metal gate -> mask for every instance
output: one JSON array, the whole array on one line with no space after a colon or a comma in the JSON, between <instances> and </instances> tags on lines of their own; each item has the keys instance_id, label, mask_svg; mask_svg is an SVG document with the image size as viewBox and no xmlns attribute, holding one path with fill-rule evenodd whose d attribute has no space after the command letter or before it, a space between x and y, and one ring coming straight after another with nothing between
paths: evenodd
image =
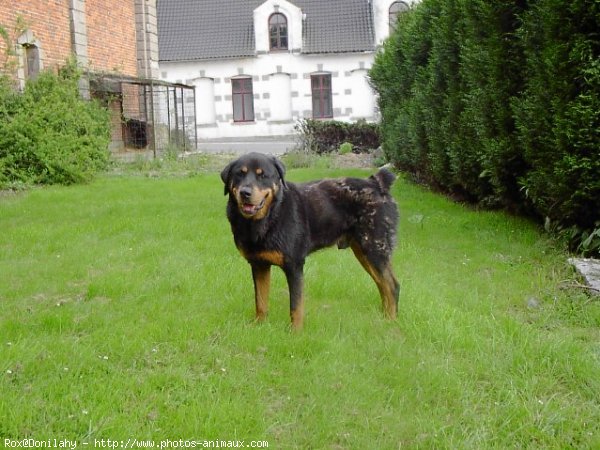
<instances>
[{"instance_id":1,"label":"metal gate","mask_svg":"<svg viewBox=\"0 0 600 450\"><path fill-rule=\"evenodd\" d=\"M197 135L195 115L195 87L155 80L147 80L107 75L90 77L90 90L92 97L101 99L111 111L111 148L114 152L143 150L152 151L154 158L166 152L187 152L197 149Z\"/></svg>"}]
</instances>

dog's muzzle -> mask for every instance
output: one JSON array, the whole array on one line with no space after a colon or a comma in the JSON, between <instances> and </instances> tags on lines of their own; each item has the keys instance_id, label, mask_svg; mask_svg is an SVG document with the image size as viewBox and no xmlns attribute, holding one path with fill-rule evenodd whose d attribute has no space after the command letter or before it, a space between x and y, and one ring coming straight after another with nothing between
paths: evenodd
<instances>
[{"instance_id":1,"label":"dog's muzzle","mask_svg":"<svg viewBox=\"0 0 600 450\"><path fill-rule=\"evenodd\" d=\"M264 199L257 205L255 205L251 203L247 203L243 202L240 207L242 214L248 217L251 217L258 213L263 207L265 203L265 199Z\"/></svg>"}]
</instances>

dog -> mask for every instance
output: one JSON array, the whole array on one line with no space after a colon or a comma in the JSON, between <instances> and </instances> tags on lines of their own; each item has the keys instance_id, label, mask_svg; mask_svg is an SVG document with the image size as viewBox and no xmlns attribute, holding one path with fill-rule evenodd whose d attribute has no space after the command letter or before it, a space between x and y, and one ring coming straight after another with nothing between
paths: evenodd
<instances>
[{"instance_id":1,"label":"dog","mask_svg":"<svg viewBox=\"0 0 600 450\"><path fill-rule=\"evenodd\" d=\"M396 242L396 230L398 222L398 208L389 190L396 176L385 168L366 179L352 178L326 179L300 184L291 183L285 179L285 166L274 156L257 153L249 153L228 164L220 173L224 186L224 194L228 195L227 214L236 247L251 266L254 285L256 320L261 321L267 317L271 265L279 266L285 274L289 290L291 325L295 331L303 327L304 306L303 289L303 267L307 256L314 251L337 244L340 249L350 247L361 264L375 282L379 290L385 315L396 319L398 306L399 284L392 269L391 258Z\"/></svg>"}]
</instances>

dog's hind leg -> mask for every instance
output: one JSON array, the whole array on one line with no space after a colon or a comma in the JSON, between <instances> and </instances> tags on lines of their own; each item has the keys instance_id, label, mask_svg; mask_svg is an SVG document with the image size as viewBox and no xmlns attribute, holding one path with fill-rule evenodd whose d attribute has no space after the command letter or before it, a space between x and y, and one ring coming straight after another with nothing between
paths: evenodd
<instances>
[{"instance_id":1,"label":"dog's hind leg","mask_svg":"<svg viewBox=\"0 0 600 450\"><path fill-rule=\"evenodd\" d=\"M255 292L256 318L257 321L263 321L266 317L268 313L268 308L270 284L271 267L267 264L252 264L252 270Z\"/></svg>"},{"instance_id":2,"label":"dog's hind leg","mask_svg":"<svg viewBox=\"0 0 600 450\"><path fill-rule=\"evenodd\" d=\"M374 252L369 252L364 250L359 243L354 240L351 243L351 247L355 255L363 267L369 274L375 282L378 288L382 301L382 305L384 313L387 317L394 319L397 317L399 290L399 284L393 272L389 256L385 256Z\"/></svg>"},{"instance_id":3,"label":"dog's hind leg","mask_svg":"<svg viewBox=\"0 0 600 450\"><path fill-rule=\"evenodd\" d=\"M385 287L385 293L381 295L384 305L383 307L388 317L393 319L397 318L399 296L400 286L395 276L392 268L391 261L388 261L385 266L382 273ZM379 288L380 292L381 293L381 288Z\"/></svg>"}]
</instances>

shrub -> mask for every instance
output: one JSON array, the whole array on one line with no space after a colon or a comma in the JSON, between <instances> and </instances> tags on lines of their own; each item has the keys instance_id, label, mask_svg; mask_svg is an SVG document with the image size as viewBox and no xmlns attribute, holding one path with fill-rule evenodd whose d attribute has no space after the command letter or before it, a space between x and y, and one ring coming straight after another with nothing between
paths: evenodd
<instances>
[{"instance_id":1,"label":"shrub","mask_svg":"<svg viewBox=\"0 0 600 450\"><path fill-rule=\"evenodd\" d=\"M525 69L527 73L526 88L520 100L514 102L514 111L524 158L531 168L521 179L522 187L534 209L557 229L567 229L572 246L591 253L598 250L594 243L600 228L600 47L597 31L600 27L600 4L579 0L567 2L558 0L542 0L533 5L525 17L520 35L527 56Z\"/></svg>"},{"instance_id":2,"label":"shrub","mask_svg":"<svg viewBox=\"0 0 600 450\"><path fill-rule=\"evenodd\" d=\"M20 185L43 184L70 184L88 181L98 171L106 168L109 159L108 146L110 135L108 111L92 101L84 101L79 95L78 84L79 76L72 63L57 73L42 72L36 80L28 82L22 94L15 93L10 87L6 78L0 84L0 188L8 188Z\"/></svg>"},{"instance_id":3,"label":"shrub","mask_svg":"<svg viewBox=\"0 0 600 450\"><path fill-rule=\"evenodd\" d=\"M356 153L365 153L370 151L379 147L380 143L379 132L379 128L377 124L368 123L364 120L360 120L355 123L350 123L338 121L320 121L309 119L302 119L294 126L295 130L299 137L299 146L302 151L313 152L319 154L329 153L337 151L343 143L348 143L352 145L352 151Z\"/></svg>"},{"instance_id":4,"label":"shrub","mask_svg":"<svg viewBox=\"0 0 600 450\"><path fill-rule=\"evenodd\" d=\"M348 142L345 142L341 144L338 151L339 154L343 155L347 154L352 153L353 149L353 145L352 144Z\"/></svg>"},{"instance_id":5,"label":"shrub","mask_svg":"<svg viewBox=\"0 0 600 450\"><path fill-rule=\"evenodd\" d=\"M600 67L600 44L597 31L600 27L600 3L583 0L542 0L538 2L467 0L424 0L401 17L396 32L384 43L383 50L377 54L370 76L379 95L383 148L386 155L397 167L410 173L420 181L486 207L503 207L528 213L569 235L571 247L598 254L600 235Z\"/></svg>"}]
</instances>

